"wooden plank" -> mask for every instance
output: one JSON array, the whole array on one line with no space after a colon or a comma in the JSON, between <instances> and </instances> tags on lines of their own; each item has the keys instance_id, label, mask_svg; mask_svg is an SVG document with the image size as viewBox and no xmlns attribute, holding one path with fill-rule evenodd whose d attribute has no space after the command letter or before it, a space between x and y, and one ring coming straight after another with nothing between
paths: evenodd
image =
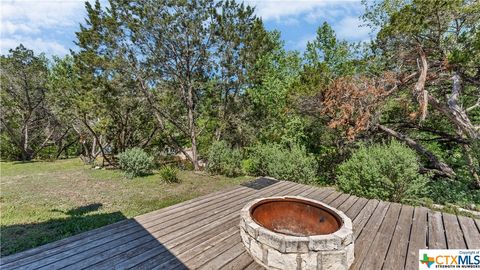
<instances>
[{"instance_id":1,"label":"wooden plank","mask_svg":"<svg viewBox=\"0 0 480 270\"><path fill-rule=\"evenodd\" d=\"M308 198L313 199L318 201L322 201L323 199L327 197L335 191L331 188L324 188L320 190L309 195Z\"/></svg>"},{"instance_id":2,"label":"wooden plank","mask_svg":"<svg viewBox=\"0 0 480 270\"><path fill-rule=\"evenodd\" d=\"M120 234L116 239L98 245L98 243L86 244L94 247L89 249L83 245L81 253L76 250L69 250L57 255L51 256L43 260L43 262L38 262L31 266L34 268L44 264L46 268L56 267L62 267L67 266L73 263L78 262L85 264L93 260L100 260L105 259L113 252L117 252L126 251L121 248L127 248L122 244L127 243L130 245L138 245L148 241L156 241L152 238L167 234L173 235L172 232L178 230L180 225L184 227L192 223L201 224L197 221L204 219L200 211L187 211L186 215L181 212L179 212L177 217L169 220L160 224L156 224L150 227L143 225L136 225L140 228L136 232L125 235ZM238 201L236 196L231 196L234 202L219 201L203 210L219 210L229 208L233 202L234 206ZM267 192L286 185L290 187L290 183L282 182L277 185L268 187L260 192ZM257 194L256 190L251 189L246 193L240 193L247 196L247 199ZM93 253L96 256L92 257ZM23 268L29 268L25 266ZM203 222L208 222L208 220Z\"/></svg>"},{"instance_id":3,"label":"wooden plank","mask_svg":"<svg viewBox=\"0 0 480 270\"><path fill-rule=\"evenodd\" d=\"M171 269L176 268L179 266L185 266L183 262L193 257L194 257L213 246L220 245L226 240L238 233L238 227L234 226L230 226L228 229L216 235L210 235L209 239L200 243L186 243L185 245L169 248L170 252L176 257L166 256L163 254L154 258L149 255L151 263L144 263L145 259L140 256L134 258L134 260L128 260L116 265L116 267L122 269L134 267L135 269L139 268L148 269ZM97 269L95 264L91 269Z\"/></svg>"},{"instance_id":4,"label":"wooden plank","mask_svg":"<svg viewBox=\"0 0 480 270\"><path fill-rule=\"evenodd\" d=\"M266 268L264 268L255 262L252 262L252 263L242 270L263 270Z\"/></svg>"},{"instance_id":5,"label":"wooden plank","mask_svg":"<svg viewBox=\"0 0 480 270\"><path fill-rule=\"evenodd\" d=\"M468 249L480 249L480 234L477 228L473 219L463 216L458 216L458 220L460 224L467 246Z\"/></svg>"},{"instance_id":6,"label":"wooden plank","mask_svg":"<svg viewBox=\"0 0 480 270\"><path fill-rule=\"evenodd\" d=\"M239 269L243 269L249 266L253 261L253 260L249 254L244 250L242 253L233 260L223 265L221 269L230 270Z\"/></svg>"},{"instance_id":7,"label":"wooden plank","mask_svg":"<svg viewBox=\"0 0 480 270\"><path fill-rule=\"evenodd\" d=\"M466 245L461 228L456 215L446 213L442 213L443 217L444 224L446 236L446 240L448 249L462 249L466 248Z\"/></svg>"},{"instance_id":8,"label":"wooden plank","mask_svg":"<svg viewBox=\"0 0 480 270\"><path fill-rule=\"evenodd\" d=\"M386 255L385 260L383 267L385 269L399 270L404 269L405 260L407 256L409 239L412 222L413 215L414 211L414 207L406 205L403 205L401 211L398 222L397 222L393 236L391 241L390 246Z\"/></svg>"},{"instance_id":9,"label":"wooden plank","mask_svg":"<svg viewBox=\"0 0 480 270\"><path fill-rule=\"evenodd\" d=\"M78 252L74 249L80 247L87 250L89 246L101 245L101 244L115 239L115 236L120 236L134 233L142 229L138 227L137 219L124 221L103 227L107 229L97 231L97 234L91 235L90 234L85 237L76 237L76 236L57 241L61 244L51 243L53 244L46 244L53 247L45 250L45 246L33 249L33 251L26 251L25 253L34 255L28 256L24 256L9 263L7 259L2 266L6 268L10 267L21 266L55 255L60 254L59 256L63 255L69 250L74 253ZM206 207L220 202L226 198L234 196L235 198L239 198L247 192L254 193L251 189L240 187L239 189L235 190L231 194L229 193L224 196L215 196L216 200L206 197L202 200L197 200L193 202L191 206L187 204L165 211L163 216L156 218L156 215L152 217L157 223L171 220L189 213L194 213L203 207ZM149 220L146 220L146 223L142 225L148 228ZM36 252L37 249L41 252Z\"/></svg>"},{"instance_id":10,"label":"wooden plank","mask_svg":"<svg viewBox=\"0 0 480 270\"><path fill-rule=\"evenodd\" d=\"M379 204L379 200L369 200L365 207L361 209L361 210L356 217L352 220L353 226L354 235L354 239L357 239L365 225L370 219L373 213Z\"/></svg>"},{"instance_id":11,"label":"wooden plank","mask_svg":"<svg viewBox=\"0 0 480 270\"><path fill-rule=\"evenodd\" d=\"M377 232L379 229L382 223L390 204L386 202L380 201L374 211L369 217L368 221L363 228L355 241L355 260L350 269L359 269L364 260L367 256L368 252Z\"/></svg>"},{"instance_id":12,"label":"wooden plank","mask_svg":"<svg viewBox=\"0 0 480 270\"><path fill-rule=\"evenodd\" d=\"M368 254L365 258L361 267L361 269L381 269L385 258L389 248L399 218L400 211L402 207L401 204L391 203L380 227L369 249Z\"/></svg>"},{"instance_id":13,"label":"wooden plank","mask_svg":"<svg viewBox=\"0 0 480 270\"><path fill-rule=\"evenodd\" d=\"M409 239L409 245L405 265L405 269L414 269L418 268L418 249L425 249L427 246L426 242L427 236L427 209L423 207L415 207L413 220L412 221L412 227Z\"/></svg>"},{"instance_id":14,"label":"wooden plank","mask_svg":"<svg viewBox=\"0 0 480 270\"><path fill-rule=\"evenodd\" d=\"M171 253L177 258L168 258L168 256L164 256L157 260L158 264L159 265L164 263L169 266L173 266L176 260L184 260L186 255L191 254L194 248L201 248L221 241L237 232L238 219L233 219L229 222L227 222L217 227L211 228L203 232L199 230L199 235L192 238L188 241L182 241L180 245L175 245L175 243L162 243L163 246L169 250L167 251ZM153 242L148 245L143 245L129 250L123 253L118 254L99 263L91 266L95 269L110 269L112 265L118 265L119 268L127 268L128 265L136 265L157 254L167 252L158 242Z\"/></svg>"},{"instance_id":15,"label":"wooden plank","mask_svg":"<svg viewBox=\"0 0 480 270\"><path fill-rule=\"evenodd\" d=\"M335 208L338 208L339 206L340 205L347 200L350 195L348 194L341 194L341 195L331 202L330 203L329 205Z\"/></svg>"},{"instance_id":16,"label":"wooden plank","mask_svg":"<svg viewBox=\"0 0 480 270\"><path fill-rule=\"evenodd\" d=\"M334 191L330 194L330 195L321 200L324 203L329 204L337 198L343 194L338 192Z\"/></svg>"},{"instance_id":17,"label":"wooden plank","mask_svg":"<svg viewBox=\"0 0 480 270\"><path fill-rule=\"evenodd\" d=\"M375 200L370 200L363 198L359 198L352 207L349 208L345 213L348 217L352 219L352 221L354 220L361 211L366 205L370 201L375 202Z\"/></svg>"},{"instance_id":18,"label":"wooden plank","mask_svg":"<svg viewBox=\"0 0 480 270\"><path fill-rule=\"evenodd\" d=\"M216 257L224 251L234 247L239 244L241 240L239 234L235 234L230 237L224 241L203 251L203 252L194 257L193 257L183 263L189 268L192 269L197 269L202 266L206 262L207 262L211 259ZM214 269L216 268L211 268Z\"/></svg>"},{"instance_id":19,"label":"wooden plank","mask_svg":"<svg viewBox=\"0 0 480 270\"><path fill-rule=\"evenodd\" d=\"M133 265L136 267L141 267L150 268L158 264L158 262L163 255L163 250L151 250L150 254L140 253L137 255L142 262L137 265ZM219 219L209 223L206 226L213 228L218 226L226 222L230 219L237 219L238 223L238 217L240 208L243 207L243 203L238 204L227 216L225 212L223 214L224 216ZM279 195L286 195L297 194L301 192L305 189L301 186L293 184L293 186L289 186L289 188L283 190L279 189L272 191L269 193L261 195L258 193L256 197L268 196ZM168 234L168 241L162 238L158 239L163 243L169 244L171 248L172 244L169 242L172 238L176 241L188 241L192 237L191 234L195 232L184 233L183 231L183 235L175 235L172 237ZM188 253L193 256L193 252L191 251ZM188 232L191 229L186 228ZM126 263L130 265L130 261ZM128 267L134 267L132 265Z\"/></svg>"},{"instance_id":20,"label":"wooden plank","mask_svg":"<svg viewBox=\"0 0 480 270\"><path fill-rule=\"evenodd\" d=\"M428 213L428 241L427 245L429 249L446 249L447 247L445 232L443 224L442 215L440 212L430 210Z\"/></svg>"},{"instance_id":21,"label":"wooden plank","mask_svg":"<svg viewBox=\"0 0 480 270\"><path fill-rule=\"evenodd\" d=\"M317 198L323 194L324 194L330 189L323 188L319 189L318 187L315 191L305 196L307 198L316 200L316 198Z\"/></svg>"},{"instance_id":22,"label":"wooden plank","mask_svg":"<svg viewBox=\"0 0 480 270\"><path fill-rule=\"evenodd\" d=\"M308 186L306 187L307 189L301 193L295 196L307 197L308 195L313 193L317 191L318 189L315 187Z\"/></svg>"},{"instance_id":23,"label":"wooden plank","mask_svg":"<svg viewBox=\"0 0 480 270\"><path fill-rule=\"evenodd\" d=\"M222 249L219 254L215 256L210 260L199 267L197 269L203 270L216 269L225 269L223 266L233 260L245 251L245 247L241 241L235 245L231 248L226 250Z\"/></svg>"},{"instance_id":24,"label":"wooden plank","mask_svg":"<svg viewBox=\"0 0 480 270\"><path fill-rule=\"evenodd\" d=\"M474 219L475 222L478 230L480 233L480 219Z\"/></svg>"},{"instance_id":25,"label":"wooden plank","mask_svg":"<svg viewBox=\"0 0 480 270\"><path fill-rule=\"evenodd\" d=\"M352 195L344 202L337 208L345 213L356 203L359 198L355 196Z\"/></svg>"}]
</instances>

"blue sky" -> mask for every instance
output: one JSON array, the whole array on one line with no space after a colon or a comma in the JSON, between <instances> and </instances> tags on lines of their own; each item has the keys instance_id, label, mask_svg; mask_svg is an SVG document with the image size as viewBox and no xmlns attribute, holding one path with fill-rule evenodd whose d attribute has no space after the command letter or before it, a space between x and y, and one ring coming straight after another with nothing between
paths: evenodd
<instances>
[{"instance_id":1,"label":"blue sky","mask_svg":"<svg viewBox=\"0 0 480 270\"><path fill-rule=\"evenodd\" d=\"M84 22L85 14L84 1L70 0L63 1L53 0L32 0L28 1L10 0L1 0L0 5L0 52L4 54L21 43L38 53L44 52L48 55L66 55L70 49L74 49L75 32L79 30L79 24ZM314 39L316 29L325 21L329 22L335 30L340 38L352 41L361 41L369 39L369 29L361 26L361 21L359 17L364 10L359 0L244 0L248 4L256 6L256 14L264 20L266 27L270 30L276 29L281 31L287 49L303 51L308 40Z\"/></svg>"}]
</instances>

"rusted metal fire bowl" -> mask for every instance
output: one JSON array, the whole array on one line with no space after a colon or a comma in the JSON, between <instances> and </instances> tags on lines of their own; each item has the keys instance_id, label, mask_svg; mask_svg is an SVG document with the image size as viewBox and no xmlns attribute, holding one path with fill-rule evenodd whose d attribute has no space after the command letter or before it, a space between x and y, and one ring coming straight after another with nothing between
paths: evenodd
<instances>
[{"instance_id":1,"label":"rusted metal fire bowl","mask_svg":"<svg viewBox=\"0 0 480 270\"><path fill-rule=\"evenodd\" d=\"M287 197L273 197L257 199L249 203L241 210L240 233L244 244L247 250L256 262L268 269L348 269L353 262L354 256L354 250L352 226L352 222L344 213L321 202L301 197L289 196Z\"/></svg>"}]
</instances>

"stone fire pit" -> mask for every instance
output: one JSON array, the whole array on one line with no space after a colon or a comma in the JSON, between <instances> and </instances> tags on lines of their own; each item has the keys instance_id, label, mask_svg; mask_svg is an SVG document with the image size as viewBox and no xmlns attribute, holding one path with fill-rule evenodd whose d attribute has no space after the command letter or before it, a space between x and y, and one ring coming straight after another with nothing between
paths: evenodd
<instances>
[{"instance_id":1,"label":"stone fire pit","mask_svg":"<svg viewBox=\"0 0 480 270\"><path fill-rule=\"evenodd\" d=\"M258 199L249 203L241 210L240 231L241 237L246 249L256 262L268 269L333 269L337 270L349 268L354 259L354 250L352 226L351 220L342 212L323 203L302 197L290 196L286 197L273 197Z\"/></svg>"}]
</instances>

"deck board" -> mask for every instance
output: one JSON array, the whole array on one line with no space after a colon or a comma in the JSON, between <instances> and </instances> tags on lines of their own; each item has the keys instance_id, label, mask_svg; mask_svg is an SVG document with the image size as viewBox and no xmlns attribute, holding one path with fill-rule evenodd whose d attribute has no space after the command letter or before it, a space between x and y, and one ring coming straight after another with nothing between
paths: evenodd
<instances>
[{"instance_id":1,"label":"deck board","mask_svg":"<svg viewBox=\"0 0 480 270\"><path fill-rule=\"evenodd\" d=\"M207 195L188 201L51 243L13 255L1 258L1 269L58 269L62 268L81 269L238 269L255 270L263 268L256 264L243 247L238 231L239 210L248 202L256 198L271 196L302 196L324 202L345 212L352 220L354 229L355 247L355 261L351 269L408 269L417 269L418 248L480 248L480 220L432 211L425 208L397 204L370 199L361 198L336 191L332 188L322 188L264 178L252 182Z\"/></svg>"},{"instance_id":2,"label":"deck board","mask_svg":"<svg viewBox=\"0 0 480 270\"><path fill-rule=\"evenodd\" d=\"M386 256L398 221L401 208L401 204L391 204L386 214L383 222L376 235L368 252L369 256L366 257L360 269L381 269L383 264L384 260L381 260Z\"/></svg>"},{"instance_id":3,"label":"deck board","mask_svg":"<svg viewBox=\"0 0 480 270\"><path fill-rule=\"evenodd\" d=\"M407 205L403 205L400 214L399 219L395 227L395 230L392 238L390 242L390 247L386 255L382 269L389 269L394 270L399 269L403 269L406 260L409 242L405 240L409 239L412 222L413 215L414 211L414 207Z\"/></svg>"},{"instance_id":4,"label":"deck board","mask_svg":"<svg viewBox=\"0 0 480 270\"><path fill-rule=\"evenodd\" d=\"M464 236L459 223L456 215L445 213L443 213L443 219L445 228L447 244L448 248L453 249L462 249L466 248L466 244L464 238Z\"/></svg>"},{"instance_id":5,"label":"deck board","mask_svg":"<svg viewBox=\"0 0 480 270\"><path fill-rule=\"evenodd\" d=\"M412 222L412 226L409 239L409 243L406 261L405 266L406 269L411 269L418 268L418 250L427 248L427 225L428 227L427 218L428 209L421 207L415 207L414 214Z\"/></svg>"}]
</instances>

